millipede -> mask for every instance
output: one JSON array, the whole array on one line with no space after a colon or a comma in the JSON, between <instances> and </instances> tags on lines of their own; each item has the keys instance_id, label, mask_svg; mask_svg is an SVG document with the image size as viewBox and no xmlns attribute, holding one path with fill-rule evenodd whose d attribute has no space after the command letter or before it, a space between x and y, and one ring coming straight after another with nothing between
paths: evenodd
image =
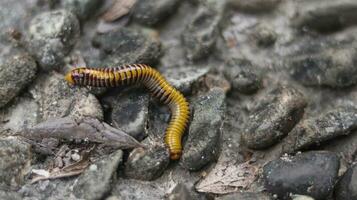
<instances>
[{"instance_id":1,"label":"millipede","mask_svg":"<svg viewBox=\"0 0 357 200\"><path fill-rule=\"evenodd\" d=\"M170 157L172 160L176 160L180 158L182 151L182 147L181 140L186 128L187 128L190 114L189 105L186 99L181 93L168 83L166 79L156 70L149 66L144 64L129 64L116 67L106 68L89 68L85 67L75 68L66 74L65 78L68 83L72 85L102 87L114 87L139 83L143 84L152 94L165 104L167 104L171 111L171 119L165 133L165 142L170 152Z\"/></svg>"}]
</instances>

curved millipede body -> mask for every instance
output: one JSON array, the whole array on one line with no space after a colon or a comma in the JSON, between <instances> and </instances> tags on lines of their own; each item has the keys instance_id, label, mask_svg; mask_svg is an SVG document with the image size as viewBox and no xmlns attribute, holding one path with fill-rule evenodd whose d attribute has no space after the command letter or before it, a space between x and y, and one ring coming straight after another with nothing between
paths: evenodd
<instances>
[{"instance_id":1,"label":"curved millipede body","mask_svg":"<svg viewBox=\"0 0 357 200\"><path fill-rule=\"evenodd\" d=\"M118 67L108 68L77 68L70 71L65 78L70 84L85 86L85 85L97 87L113 87L138 83L141 83L151 91L154 96L164 103L168 105L172 113L171 120L165 134L165 141L170 151L170 158L174 160L179 159L182 152L181 138L187 126L189 119L189 105L184 96L167 82L163 76L156 70L144 64L132 64L128 65L123 65Z\"/></svg>"}]
</instances>

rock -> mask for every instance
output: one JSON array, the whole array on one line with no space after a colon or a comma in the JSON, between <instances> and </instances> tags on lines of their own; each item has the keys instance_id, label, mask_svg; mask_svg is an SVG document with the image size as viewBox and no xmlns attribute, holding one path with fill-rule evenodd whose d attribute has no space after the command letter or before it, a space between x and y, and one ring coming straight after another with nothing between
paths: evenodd
<instances>
[{"instance_id":1,"label":"rock","mask_svg":"<svg viewBox=\"0 0 357 200\"><path fill-rule=\"evenodd\" d=\"M165 20L171 15L175 13L176 9L178 8L181 1L179 0L140 0L135 3L135 4L131 12L132 16L132 17L135 21L145 25L151 26L156 25Z\"/></svg>"},{"instance_id":2,"label":"rock","mask_svg":"<svg viewBox=\"0 0 357 200\"><path fill-rule=\"evenodd\" d=\"M253 34L253 38L254 38L258 46L263 47L268 47L273 45L277 39L277 34L274 30L270 28L268 24L264 24L262 25L258 25L260 26L256 27Z\"/></svg>"},{"instance_id":3,"label":"rock","mask_svg":"<svg viewBox=\"0 0 357 200\"><path fill-rule=\"evenodd\" d=\"M215 200L250 200L273 200L273 198L267 194L263 193L244 192L236 192L238 193L234 193L218 197L215 198Z\"/></svg>"},{"instance_id":4,"label":"rock","mask_svg":"<svg viewBox=\"0 0 357 200\"><path fill-rule=\"evenodd\" d=\"M289 196L294 194L307 195L312 197L317 200L326 199L328 195L332 192L334 185L338 175L339 165L339 158L334 153L326 152L315 152L313 151L300 154L293 157L283 157L277 160L274 160L265 165L263 169L263 178L265 183L265 187L269 193L276 194L279 199L290 199Z\"/></svg>"},{"instance_id":5,"label":"rock","mask_svg":"<svg viewBox=\"0 0 357 200\"><path fill-rule=\"evenodd\" d=\"M21 55L16 55L8 59L4 64L0 65L0 86L1 84L0 93L0 108L4 106L20 93L22 89L23 89L27 86L34 80L37 69L36 62L30 56L23 54L19 54Z\"/></svg>"},{"instance_id":6,"label":"rock","mask_svg":"<svg viewBox=\"0 0 357 200\"><path fill-rule=\"evenodd\" d=\"M244 0L228 0L228 4L242 11L249 12L265 12L270 11L277 7L281 1L282 0L252 0L248 1Z\"/></svg>"},{"instance_id":7,"label":"rock","mask_svg":"<svg viewBox=\"0 0 357 200\"><path fill-rule=\"evenodd\" d=\"M105 158L98 161L88 167L84 173L79 176L73 188L74 193L77 198L82 199L91 200L97 199L101 199L106 196L106 195L111 189L113 177L114 179L115 177L118 166L122 161L123 153L120 149Z\"/></svg>"},{"instance_id":8,"label":"rock","mask_svg":"<svg viewBox=\"0 0 357 200\"><path fill-rule=\"evenodd\" d=\"M102 101L109 107L110 112L109 116L109 120L113 125L113 126L122 130L128 134L141 141L146 136L145 129L148 118L149 93L143 89L136 89L131 88L131 89L113 93L114 95L110 96L106 96Z\"/></svg>"},{"instance_id":9,"label":"rock","mask_svg":"<svg viewBox=\"0 0 357 200\"><path fill-rule=\"evenodd\" d=\"M225 101L225 92L220 88L212 88L209 92L198 97L192 105L194 109L193 118L190 125L189 130L188 137L183 149L183 154L181 160L181 165L185 168L189 170L198 170L209 163L214 160L218 152L218 146L226 108Z\"/></svg>"},{"instance_id":10,"label":"rock","mask_svg":"<svg viewBox=\"0 0 357 200\"><path fill-rule=\"evenodd\" d=\"M30 169L31 160L32 160L31 146L28 144L17 139L13 137L9 137L5 138L1 138L0 141L0 185L2 188L11 187L17 187L23 184L24 178Z\"/></svg>"},{"instance_id":11,"label":"rock","mask_svg":"<svg viewBox=\"0 0 357 200\"><path fill-rule=\"evenodd\" d=\"M357 199L357 174L355 170L357 170L357 165L355 164L349 168L341 178L337 184L335 190L335 195L334 195L336 200L355 199Z\"/></svg>"},{"instance_id":12,"label":"rock","mask_svg":"<svg viewBox=\"0 0 357 200\"><path fill-rule=\"evenodd\" d=\"M350 86L356 84L357 80L357 71L354 66L357 64L357 60L355 58L357 54L356 48L352 47L348 47L338 48L331 47L329 48L324 48L327 50L322 50L321 53L313 54L308 53L298 57L292 59L291 64L291 74L294 79L307 86L327 86L337 88L341 88Z\"/></svg>"},{"instance_id":13,"label":"rock","mask_svg":"<svg viewBox=\"0 0 357 200\"><path fill-rule=\"evenodd\" d=\"M310 197L311 196L301 195L291 195L292 200L314 200L314 198Z\"/></svg>"},{"instance_id":14,"label":"rock","mask_svg":"<svg viewBox=\"0 0 357 200\"><path fill-rule=\"evenodd\" d=\"M222 18L222 13L220 13L214 9L210 9L203 7L198 10L193 19L187 26L182 34L182 41L184 45L186 56L190 60L197 60L205 58L212 50L219 35L219 28L220 22Z\"/></svg>"},{"instance_id":15,"label":"rock","mask_svg":"<svg viewBox=\"0 0 357 200\"><path fill-rule=\"evenodd\" d=\"M63 0L62 2L61 0L62 7L66 8L65 9L70 11L76 15L80 20L84 20L90 18L90 17L95 15L96 9L97 11L99 7L100 8L102 1L100 0Z\"/></svg>"},{"instance_id":16,"label":"rock","mask_svg":"<svg viewBox=\"0 0 357 200\"><path fill-rule=\"evenodd\" d=\"M353 130L357 128L357 108L346 106L344 107L340 107L330 111L323 113L316 117L312 117L305 120L298 124L288 135L283 141L283 152L291 152L307 148L311 146L331 139L340 136L349 134Z\"/></svg>"},{"instance_id":17,"label":"rock","mask_svg":"<svg viewBox=\"0 0 357 200\"><path fill-rule=\"evenodd\" d=\"M65 56L69 53L76 42L79 36L80 30L78 19L71 12L64 10L57 10L41 13L31 20L29 27L27 39L28 47L29 52L32 52L36 58L42 69L48 71L52 70L60 66Z\"/></svg>"},{"instance_id":18,"label":"rock","mask_svg":"<svg viewBox=\"0 0 357 200\"><path fill-rule=\"evenodd\" d=\"M40 112L39 105L32 99L24 97L20 97L17 102L16 100L13 105L6 109L5 114L3 118L3 126L5 129L9 129L13 131L13 132L17 132L33 126L40 122L40 118L39 114Z\"/></svg>"},{"instance_id":19,"label":"rock","mask_svg":"<svg viewBox=\"0 0 357 200\"><path fill-rule=\"evenodd\" d=\"M22 198L19 194L15 192L9 191L0 190L0 199L9 200L22 200Z\"/></svg>"},{"instance_id":20,"label":"rock","mask_svg":"<svg viewBox=\"0 0 357 200\"><path fill-rule=\"evenodd\" d=\"M322 32L329 32L339 30L342 28L350 26L356 24L357 16L356 12L357 8L357 2L353 0L342 0L340 1L326 0L322 5L320 1L313 1L306 0L298 2L298 11L297 16L293 18L292 22L295 26L299 28L306 29L306 28Z\"/></svg>"},{"instance_id":21,"label":"rock","mask_svg":"<svg viewBox=\"0 0 357 200\"><path fill-rule=\"evenodd\" d=\"M201 68L190 66L188 67L181 67L173 68L163 69L164 71L162 73L169 83L181 92L185 94L189 94L192 90L192 86L199 81L199 79L206 75L209 71L209 68L205 67Z\"/></svg>"},{"instance_id":22,"label":"rock","mask_svg":"<svg viewBox=\"0 0 357 200\"><path fill-rule=\"evenodd\" d=\"M242 138L248 147L254 149L263 149L273 145L290 132L290 131L301 118L304 112L304 109L307 103L302 93L290 86L279 86L274 88L266 93L262 94L263 98L255 102L257 106L252 112L249 117L249 122L243 132Z\"/></svg>"},{"instance_id":23,"label":"rock","mask_svg":"<svg viewBox=\"0 0 357 200\"><path fill-rule=\"evenodd\" d=\"M181 184L177 184L170 194L169 194L167 199L170 200L189 200L194 198L190 195L190 192L187 187L183 184L179 183Z\"/></svg>"},{"instance_id":24,"label":"rock","mask_svg":"<svg viewBox=\"0 0 357 200\"><path fill-rule=\"evenodd\" d=\"M83 87L70 87L62 75L55 73L51 73L45 76L42 76L34 83L30 89L30 92L37 103L39 104L41 112L41 118L43 121L47 120L51 118L70 116L79 119L86 117L90 117L97 118L101 120L104 118L102 109L100 104L96 97L91 94L89 94L87 89Z\"/></svg>"},{"instance_id":25,"label":"rock","mask_svg":"<svg viewBox=\"0 0 357 200\"><path fill-rule=\"evenodd\" d=\"M241 59L231 59L225 64L224 73L228 81L231 83L232 89L246 94L254 93L255 92L262 87L262 80L260 76L259 76L252 70L253 66L249 60Z\"/></svg>"},{"instance_id":26,"label":"rock","mask_svg":"<svg viewBox=\"0 0 357 200\"><path fill-rule=\"evenodd\" d=\"M94 37L92 42L94 46L100 49L102 53L104 60L104 64L108 66L114 66L123 64L128 63L138 63L155 64L161 56L161 45L160 41L152 35L134 29L124 28L117 29L118 30L102 34L98 34Z\"/></svg>"},{"instance_id":27,"label":"rock","mask_svg":"<svg viewBox=\"0 0 357 200\"><path fill-rule=\"evenodd\" d=\"M145 149L139 148L133 150L130 154L128 160L125 165L125 169L124 174L125 172L126 177L135 179L144 180L153 180L159 177L163 173L165 169L168 165L170 160L169 157L169 152L165 147L157 146L149 149Z\"/></svg>"}]
</instances>

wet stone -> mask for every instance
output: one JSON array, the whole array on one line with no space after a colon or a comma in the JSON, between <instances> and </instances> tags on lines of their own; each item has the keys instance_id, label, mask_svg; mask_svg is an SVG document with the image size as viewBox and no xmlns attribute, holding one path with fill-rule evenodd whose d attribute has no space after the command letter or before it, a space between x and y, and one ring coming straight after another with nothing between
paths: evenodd
<instances>
[{"instance_id":1,"label":"wet stone","mask_svg":"<svg viewBox=\"0 0 357 200\"><path fill-rule=\"evenodd\" d=\"M220 13L214 9L213 9L203 7L198 10L193 19L187 26L182 34L182 40L186 54L186 57L190 60L199 60L204 58L209 55L215 45L217 39L219 35L219 27L222 16L222 13Z\"/></svg>"},{"instance_id":2,"label":"wet stone","mask_svg":"<svg viewBox=\"0 0 357 200\"><path fill-rule=\"evenodd\" d=\"M13 137L8 137L0 139L0 185L2 188L17 187L22 184L23 184L25 175L27 174L30 168L32 152L31 154L31 147L30 145L19 140Z\"/></svg>"},{"instance_id":3,"label":"wet stone","mask_svg":"<svg viewBox=\"0 0 357 200\"><path fill-rule=\"evenodd\" d=\"M128 178L136 179L141 180L153 180L159 177L163 173L165 169L168 165L170 160L169 157L169 153L167 148L159 146L155 146L148 149L137 148L133 150L130 154L125 166L124 174Z\"/></svg>"},{"instance_id":4,"label":"wet stone","mask_svg":"<svg viewBox=\"0 0 357 200\"><path fill-rule=\"evenodd\" d=\"M181 184L177 184L170 194L168 195L168 199L171 200L186 200L193 199L193 198L190 194L190 192L187 187L183 184L179 183Z\"/></svg>"},{"instance_id":5,"label":"wet stone","mask_svg":"<svg viewBox=\"0 0 357 200\"><path fill-rule=\"evenodd\" d=\"M56 11L51 11L40 14L33 18L30 23L27 38L28 47L29 52L32 52L36 58L42 69L48 71L56 68L63 64L63 60L65 56L69 53L79 37L80 29L78 20L75 15L68 11L64 10L54 10ZM36 51L32 50L36 49Z\"/></svg>"},{"instance_id":6,"label":"wet stone","mask_svg":"<svg viewBox=\"0 0 357 200\"><path fill-rule=\"evenodd\" d=\"M265 183L265 187L268 192L272 194L277 195L279 199L290 199L290 195L298 194L310 196L317 200L321 200L326 199L328 195L332 193L333 187L338 176L339 164L339 158L334 153L326 152L313 151L304 153L291 157L283 157L277 160L274 160L265 165L263 169L263 179Z\"/></svg>"},{"instance_id":7,"label":"wet stone","mask_svg":"<svg viewBox=\"0 0 357 200\"><path fill-rule=\"evenodd\" d=\"M225 93L223 89L219 88L212 88L208 93L201 95L192 103L193 107L193 118L190 125L188 133L188 137L183 149L183 154L181 160L181 165L185 168L189 170L198 170L214 160L216 158L218 151L218 145L220 138L221 130L223 123L226 108L225 101Z\"/></svg>"},{"instance_id":8,"label":"wet stone","mask_svg":"<svg viewBox=\"0 0 357 200\"><path fill-rule=\"evenodd\" d=\"M355 199L357 199L357 165L355 164L349 168L341 178L337 184L335 188L335 195L334 195L336 200Z\"/></svg>"},{"instance_id":9,"label":"wet stone","mask_svg":"<svg viewBox=\"0 0 357 200\"><path fill-rule=\"evenodd\" d=\"M273 45L277 39L277 34L274 30L270 28L268 24L263 24L265 25L260 25L254 29L253 37L255 40L257 45L261 47L268 47Z\"/></svg>"},{"instance_id":10,"label":"wet stone","mask_svg":"<svg viewBox=\"0 0 357 200\"><path fill-rule=\"evenodd\" d=\"M270 11L274 9L278 6L281 1L282 0L248 0L250 1L242 0L228 0L229 5L230 5L242 11L249 12L265 12Z\"/></svg>"},{"instance_id":11,"label":"wet stone","mask_svg":"<svg viewBox=\"0 0 357 200\"><path fill-rule=\"evenodd\" d=\"M104 118L102 108L97 98L93 94L88 93L88 89L84 87L70 87L62 75L55 73L51 73L38 79L37 79L30 89L30 92L37 103L39 104L41 112L41 119L44 121L51 118L70 116L74 118L79 119L86 117L91 117L96 118L101 120Z\"/></svg>"},{"instance_id":12,"label":"wet stone","mask_svg":"<svg viewBox=\"0 0 357 200\"><path fill-rule=\"evenodd\" d=\"M229 82L231 83L232 89L242 93L248 94L256 92L257 90L261 88L262 84L262 78L253 70L254 68L252 64L249 60L243 59L231 59L225 64L224 73Z\"/></svg>"},{"instance_id":13,"label":"wet stone","mask_svg":"<svg viewBox=\"0 0 357 200\"><path fill-rule=\"evenodd\" d=\"M309 118L303 121L296 126L288 135L283 141L283 152L291 152L307 148L321 143L339 136L347 135L353 130L357 128L357 108L349 106L340 107L330 111L323 113L318 116Z\"/></svg>"},{"instance_id":14,"label":"wet stone","mask_svg":"<svg viewBox=\"0 0 357 200\"><path fill-rule=\"evenodd\" d=\"M132 11L131 10L132 17L135 21L148 26L157 25L161 22L167 19L170 15L174 14L176 10L179 6L180 0L138 0L135 5Z\"/></svg>"},{"instance_id":15,"label":"wet stone","mask_svg":"<svg viewBox=\"0 0 357 200\"><path fill-rule=\"evenodd\" d=\"M0 199L9 200L22 200L23 198L16 192L7 191L3 190L0 190Z\"/></svg>"},{"instance_id":16,"label":"wet stone","mask_svg":"<svg viewBox=\"0 0 357 200\"><path fill-rule=\"evenodd\" d=\"M356 84L357 80L357 70L354 66L357 64L357 60L355 58L357 54L356 48L352 47L344 47L342 48L327 48L320 53L314 54L306 54L302 56L292 59L291 64L291 76L302 84L308 86L327 86L335 88L341 88L351 86Z\"/></svg>"},{"instance_id":17,"label":"wet stone","mask_svg":"<svg viewBox=\"0 0 357 200\"><path fill-rule=\"evenodd\" d=\"M246 200L273 200L273 198L267 194L263 193L244 192L236 192L238 193L234 193L226 195L225 195L218 197L215 198L215 200L241 200L239 199Z\"/></svg>"},{"instance_id":18,"label":"wet stone","mask_svg":"<svg viewBox=\"0 0 357 200\"><path fill-rule=\"evenodd\" d=\"M119 150L104 158L97 161L89 166L84 173L79 176L73 188L74 194L77 198L83 199L90 200L102 199L111 189L112 182L116 174L117 169L122 160L123 152Z\"/></svg>"},{"instance_id":19,"label":"wet stone","mask_svg":"<svg viewBox=\"0 0 357 200\"><path fill-rule=\"evenodd\" d=\"M15 97L20 94L21 90L27 86L34 80L37 69L37 65L33 58L27 55L23 54L19 54L12 57L7 60L4 64L0 65L0 108L4 106L9 102Z\"/></svg>"},{"instance_id":20,"label":"wet stone","mask_svg":"<svg viewBox=\"0 0 357 200\"><path fill-rule=\"evenodd\" d=\"M254 104L256 105L249 117L249 123L243 132L242 138L248 147L254 149L263 149L273 145L290 132L290 131L301 118L304 112L304 109L307 103L302 93L290 86L279 86L262 95L263 98L257 100Z\"/></svg>"},{"instance_id":21,"label":"wet stone","mask_svg":"<svg viewBox=\"0 0 357 200\"><path fill-rule=\"evenodd\" d=\"M94 47L99 48L101 52L101 56L104 60L104 64L108 66L114 66L123 64L128 63L138 63L155 64L161 56L161 44L159 40L155 38L154 33L144 33L144 31L139 31L135 29L125 28L120 28L118 30L101 34L97 34L92 41Z\"/></svg>"},{"instance_id":22,"label":"wet stone","mask_svg":"<svg viewBox=\"0 0 357 200\"><path fill-rule=\"evenodd\" d=\"M110 113L108 121L115 127L122 130L126 133L130 135L139 140L142 140L146 136L145 131L145 127L148 119L148 115L149 93L143 88L130 88L129 90L116 91L112 93L116 95L107 96L101 101L107 106Z\"/></svg>"},{"instance_id":23,"label":"wet stone","mask_svg":"<svg viewBox=\"0 0 357 200\"><path fill-rule=\"evenodd\" d=\"M90 17L95 15L102 2L101 0L63 0L62 2L61 0L62 7L66 8L65 9L70 11L76 15L80 20L84 20L90 18Z\"/></svg>"},{"instance_id":24,"label":"wet stone","mask_svg":"<svg viewBox=\"0 0 357 200\"><path fill-rule=\"evenodd\" d=\"M349 26L356 24L357 16L357 2L353 0L343 0L337 1L331 0L327 0L322 3L319 1L313 1L306 0L298 2L298 11L297 16L293 18L292 23L297 27L302 29L306 29L306 28L322 32L327 32L336 31Z\"/></svg>"}]
</instances>

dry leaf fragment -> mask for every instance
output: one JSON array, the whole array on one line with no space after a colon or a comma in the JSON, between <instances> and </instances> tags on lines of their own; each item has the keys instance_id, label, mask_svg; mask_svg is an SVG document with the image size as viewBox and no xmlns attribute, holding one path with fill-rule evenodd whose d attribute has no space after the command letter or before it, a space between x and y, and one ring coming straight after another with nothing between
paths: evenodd
<instances>
[{"instance_id":1,"label":"dry leaf fragment","mask_svg":"<svg viewBox=\"0 0 357 200\"><path fill-rule=\"evenodd\" d=\"M103 14L102 19L107 22L112 22L129 13L130 9L133 7L136 2L136 0L115 0L115 1L111 7Z\"/></svg>"},{"instance_id":2,"label":"dry leaf fragment","mask_svg":"<svg viewBox=\"0 0 357 200\"><path fill-rule=\"evenodd\" d=\"M258 167L251 164L249 161L241 163L237 163L227 159L220 158L215 167L211 170L207 176L203 179L195 186L197 191L202 192L220 194L224 194L238 191L240 189L245 189L256 179L258 171Z\"/></svg>"}]
</instances>

